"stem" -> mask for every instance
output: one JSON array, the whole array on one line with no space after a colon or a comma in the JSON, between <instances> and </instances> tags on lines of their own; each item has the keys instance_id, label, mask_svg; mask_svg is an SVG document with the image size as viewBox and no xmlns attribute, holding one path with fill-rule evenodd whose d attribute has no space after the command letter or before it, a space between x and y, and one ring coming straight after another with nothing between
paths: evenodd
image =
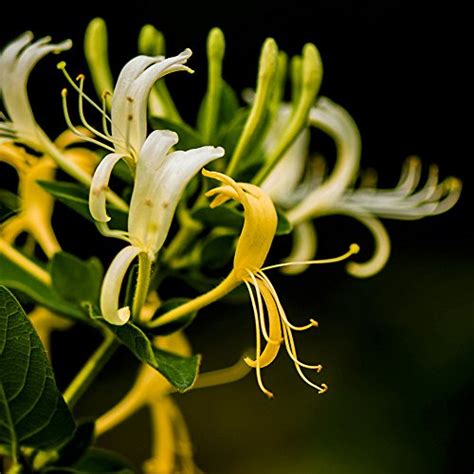
<instances>
[{"instance_id":1,"label":"stem","mask_svg":"<svg viewBox=\"0 0 474 474\"><path fill-rule=\"evenodd\" d=\"M151 261L147 253L143 252L138 255L139 259L138 275L136 288L134 296L132 312L133 317L137 320L140 320L140 316L141 310L146 300L150 283L151 265Z\"/></svg>"},{"instance_id":2,"label":"stem","mask_svg":"<svg viewBox=\"0 0 474 474\"><path fill-rule=\"evenodd\" d=\"M11 261L29 273L42 283L48 286L51 285L51 278L48 272L44 270L13 247L6 242L0 238L0 254L2 254Z\"/></svg>"},{"instance_id":3,"label":"stem","mask_svg":"<svg viewBox=\"0 0 474 474\"><path fill-rule=\"evenodd\" d=\"M73 408L79 399L84 393L98 374L109 360L119 346L120 344L115 338L113 334L108 332L101 344L86 363L70 384L64 393L64 398L70 408Z\"/></svg>"},{"instance_id":4,"label":"stem","mask_svg":"<svg viewBox=\"0 0 474 474\"><path fill-rule=\"evenodd\" d=\"M88 187L90 187L92 179L90 175L75 164L66 160L54 144L50 142L48 138L41 140L46 154L50 155L61 169L81 183ZM107 200L120 210L128 213L129 207L125 201L112 191L107 192Z\"/></svg>"},{"instance_id":5,"label":"stem","mask_svg":"<svg viewBox=\"0 0 474 474\"><path fill-rule=\"evenodd\" d=\"M148 324L148 327L153 328L162 326L178 320L185 315L196 311L220 299L225 296L238 286L240 282L234 275L232 271L220 284L211 290L180 306L171 310Z\"/></svg>"}]
</instances>

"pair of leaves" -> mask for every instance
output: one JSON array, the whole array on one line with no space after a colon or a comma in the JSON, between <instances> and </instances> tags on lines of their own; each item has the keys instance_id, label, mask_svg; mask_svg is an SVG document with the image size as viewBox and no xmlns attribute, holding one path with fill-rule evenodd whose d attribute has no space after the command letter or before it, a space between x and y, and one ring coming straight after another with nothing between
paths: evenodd
<instances>
[{"instance_id":1,"label":"pair of leaves","mask_svg":"<svg viewBox=\"0 0 474 474\"><path fill-rule=\"evenodd\" d=\"M0 287L0 443L9 455L16 457L20 447L26 447L45 450L58 448L71 438L75 430L75 423L69 410L56 385L53 373L45 351L37 334L15 297L4 287Z\"/></svg>"}]
</instances>

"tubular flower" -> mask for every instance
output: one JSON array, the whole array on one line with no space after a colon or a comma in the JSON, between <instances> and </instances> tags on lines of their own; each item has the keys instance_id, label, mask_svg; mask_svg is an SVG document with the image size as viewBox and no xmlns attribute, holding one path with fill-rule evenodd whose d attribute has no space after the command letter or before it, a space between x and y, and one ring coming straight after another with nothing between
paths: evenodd
<instances>
[{"instance_id":1,"label":"tubular flower","mask_svg":"<svg viewBox=\"0 0 474 474\"><path fill-rule=\"evenodd\" d=\"M3 50L0 57L0 87L3 103L9 118L0 123L0 141L19 141L26 144L35 149L42 151L49 140L45 134L36 122L27 95L27 82L30 73L39 60L51 52L58 53L71 48L73 42L69 40L56 44L50 44L51 38L47 37L42 38L33 43L33 35L30 31L20 36Z\"/></svg>"},{"instance_id":2,"label":"tubular flower","mask_svg":"<svg viewBox=\"0 0 474 474\"><path fill-rule=\"evenodd\" d=\"M74 82L65 69L66 65L63 61L57 67L62 70L69 82L79 94L79 101L78 108L80 118L84 127L95 135L97 139L88 136L74 126L69 115L67 103L67 90L63 88L63 107L67 123L72 131L86 140L114 153L118 154L133 167L138 159L147 134L147 105L151 89L158 80L168 74L178 71L194 71L185 65L192 53L189 48L175 57L165 58L161 56L147 56L141 55L134 58L125 65L119 75L112 97L110 113L110 118L107 112L107 99L112 91L104 91L102 108L98 105L88 96L83 92L85 76L81 73ZM84 114L84 100L93 106L102 116L103 132L99 131L90 125Z\"/></svg>"},{"instance_id":3,"label":"tubular flower","mask_svg":"<svg viewBox=\"0 0 474 474\"><path fill-rule=\"evenodd\" d=\"M38 180L50 181L54 179L57 165L49 156L37 157L27 153L24 149L16 146L11 143L5 143L0 146L0 162L4 162L10 165L17 171L19 178L19 185L18 190L20 201L20 208L17 214L5 221L0 227L0 236L7 244L12 245L21 233L26 232L33 237L34 241L38 243L48 258L61 249L51 225L54 201L52 196L37 184ZM55 143L64 149L63 153L66 159L77 164L81 169L90 174L97 159L96 155L87 149L80 148L66 149L72 142L70 136L62 134Z\"/></svg>"},{"instance_id":4,"label":"tubular flower","mask_svg":"<svg viewBox=\"0 0 474 474\"><path fill-rule=\"evenodd\" d=\"M93 218L102 226L102 230L105 235L129 241L130 245L121 250L111 264L104 278L101 296L101 307L104 318L111 323L119 325L125 324L131 315L128 307L119 308L118 299L123 279L132 261L140 254L145 254L150 261L154 261L157 253L161 248L169 231L176 207L187 184L196 173L209 162L224 155L224 150L219 147L206 146L186 151L177 151L170 153L170 149L179 142L176 133L169 131L154 131L147 138L141 150L136 169L135 183L131 199L128 223L128 232L110 230L106 223L111 218L107 216L105 190L114 166L124 156L117 153L108 155L99 165L94 175L90 191L89 206Z\"/></svg>"},{"instance_id":5,"label":"tubular flower","mask_svg":"<svg viewBox=\"0 0 474 474\"><path fill-rule=\"evenodd\" d=\"M189 312L200 308L222 297L243 282L247 287L253 308L256 331L256 353L255 360L247 357L243 360L251 367L255 368L259 387L269 397L274 396L262 383L261 369L270 365L276 358L283 343L301 378L320 393L324 393L328 389L326 384L317 385L309 380L302 370L307 369L319 372L322 368L320 364L312 365L301 362L298 357L292 331L303 331L319 325L312 318L307 325L297 326L289 321L274 286L264 272L265 270L301 263L294 262L262 267L270 249L277 228L277 215L272 200L260 187L246 183L237 183L229 177L221 173L203 170L203 175L221 181L223 185L206 192L208 197L215 197L210 205L212 209L232 199L243 205L245 219L241 235L238 241L231 273L213 290L169 312L150 325L154 327L165 324ZM358 246L353 244L348 252L340 257L325 260L302 262L308 264L331 263L343 260L358 252ZM261 348L262 336L265 341L265 348Z\"/></svg>"},{"instance_id":6,"label":"tubular flower","mask_svg":"<svg viewBox=\"0 0 474 474\"><path fill-rule=\"evenodd\" d=\"M430 167L428 177L424 186L417 190L421 175L420 161L416 158L409 158L403 168L399 183L392 189L376 189L372 184L367 185L362 177L360 187L355 189L354 184L359 174L361 142L359 132L356 125L348 113L341 107L326 98L321 98L311 110L309 116L309 125L325 132L334 139L337 149L337 157L333 172L328 176L324 176L324 166L315 166L309 176L304 177L304 163L309 153L307 141L305 146L301 135L300 143L296 142L262 184L276 203L287 209L287 217L295 227L295 247L290 258L296 253L304 259L311 259L314 255L316 244L316 233L308 221L321 216L335 214L351 216L366 226L375 238L375 251L373 257L366 263L350 263L347 268L352 275L359 277L368 277L380 271L387 261L390 253L390 240L385 228L378 218L412 220L443 213L452 208L460 196L461 184L458 179L450 177L441 182L438 181L438 168L434 165ZM270 138L266 145L268 149L275 145ZM308 266L300 266L296 271L303 271ZM281 125L277 124L273 126L276 130Z\"/></svg>"}]
</instances>

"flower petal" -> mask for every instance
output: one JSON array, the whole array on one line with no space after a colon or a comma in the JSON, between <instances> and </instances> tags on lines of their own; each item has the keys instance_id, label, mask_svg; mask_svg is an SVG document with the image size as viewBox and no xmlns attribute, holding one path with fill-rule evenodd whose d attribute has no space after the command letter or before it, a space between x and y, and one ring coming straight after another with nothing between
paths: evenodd
<instances>
[{"instance_id":1,"label":"flower petal","mask_svg":"<svg viewBox=\"0 0 474 474\"><path fill-rule=\"evenodd\" d=\"M108 222L111 218L107 215L106 204L106 194L108 190L108 186L113 168L124 155L117 153L111 153L104 157L96 169L92 179L89 196L89 209L92 216L96 221L103 222Z\"/></svg>"},{"instance_id":2,"label":"flower petal","mask_svg":"<svg viewBox=\"0 0 474 474\"><path fill-rule=\"evenodd\" d=\"M172 132L161 131L152 133L143 147L137 166L137 173L136 182L131 201L129 219L129 230L131 240L145 246L152 255L156 254L163 244L169 230L177 205L186 186L193 176L204 166L211 161L224 155L224 149L217 147L207 146L186 151L177 151L166 156L163 151L175 143L176 135Z\"/></svg>"},{"instance_id":3,"label":"flower petal","mask_svg":"<svg viewBox=\"0 0 474 474\"><path fill-rule=\"evenodd\" d=\"M316 231L312 222L310 221L304 221L294 227L293 236L293 243L290 255L284 260L285 262L308 261L312 259L316 253L317 241ZM294 265L281 268L282 273L294 275L301 273L309 267L309 264L302 264Z\"/></svg>"},{"instance_id":4,"label":"flower petal","mask_svg":"<svg viewBox=\"0 0 474 474\"><path fill-rule=\"evenodd\" d=\"M151 88L158 79L172 72L183 70L192 71L183 65L191 55L191 50L187 49L177 56L165 59L161 56L154 57L140 56L135 58L126 65L120 74L112 101L112 135L125 145L116 151L129 152L130 147L137 155L144 143L146 135L147 121L146 107Z\"/></svg>"},{"instance_id":5,"label":"flower petal","mask_svg":"<svg viewBox=\"0 0 474 474\"><path fill-rule=\"evenodd\" d=\"M287 216L291 223L295 224L316 216L333 206L353 180L358 170L361 144L358 128L349 114L341 107L326 98L321 98L316 106L310 111L310 124L323 130L335 140L337 148L337 160L333 171L327 180L319 187L311 192L294 208L289 212Z\"/></svg>"},{"instance_id":6,"label":"flower petal","mask_svg":"<svg viewBox=\"0 0 474 474\"><path fill-rule=\"evenodd\" d=\"M130 311L129 307L125 307L119 308L119 297L123 281L126 273L132 262L142 250L134 246L127 246L119 252L112 262L106 273L102 286L100 301L100 306L102 314L105 320L114 325L123 325L130 319Z\"/></svg>"}]
</instances>

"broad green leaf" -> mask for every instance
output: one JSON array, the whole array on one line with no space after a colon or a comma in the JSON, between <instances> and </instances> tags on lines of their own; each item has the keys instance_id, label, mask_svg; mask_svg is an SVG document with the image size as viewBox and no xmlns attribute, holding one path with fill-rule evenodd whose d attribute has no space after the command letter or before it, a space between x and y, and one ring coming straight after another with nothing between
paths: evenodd
<instances>
[{"instance_id":1,"label":"broad green leaf","mask_svg":"<svg viewBox=\"0 0 474 474\"><path fill-rule=\"evenodd\" d=\"M53 287L60 296L67 300L80 304L84 302L89 302L93 303L98 300L103 270L101 263L98 259L94 258L84 261L73 255L65 252L59 252L54 255L50 265L50 269Z\"/></svg>"},{"instance_id":2,"label":"broad green leaf","mask_svg":"<svg viewBox=\"0 0 474 474\"><path fill-rule=\"evenodd\" d=\"M73 183L57 181L44 181L40 180L36 182L58 200L85 218L92 222L93 222L92 216L90 215L88 201L89 192L83 186ZM125 230L127 227L128 214L116 208L109 204L108 207L108 213L112 219L110 224L114 229Z\"/></svg>"},{"instance_id":3,"label":"broad green leaf","mask_svg":"<svg viewBox=\"0 0 474 474\"><path fill-rule=\"evenodd\" d=\"M183 123L177 123L161 117L150 117L150 123L155 130L162 130L164 129L171 130L177 133L179 137L179 143L174 147L178 150L186 150L192 148L197 148L203 146L205 144L198 132L189 126Z\"/></svg>"},{"instance_id":4,"label":"broad green leaf","mask_svg":"<svg viewBox=\"0 0 474 474\"><path fill-rule=\"evenodd\" d=\"M244 221L242 212L241 212L234 208L227 206L222 206L212 209L207 206L201 207L191 212L191 217L196 220L212 228L219 226L231 228L238 230L242 228Z\"/></svg>"},{"instance_id":5,"label":"broad green leaf","mask_svg":"<svg viewBox=\"0 0 474 474\"><path fill-rule=\"evenodd\" d=\"M67 301L57 294L52 287L46 285L35 278L29 273L15 264L0 253L0 284L12 289L18 290L34 300L39 304L48 308L57 313L68 316L73 319L85 322L90 322L84 313L78 306Z\"/></svg>"},{"instance_id":6,"label":"broad green leaf","mask_svg":"<svg viewBox=\"0 0 474 474\"><path fill-rule=\"evenodd\" d=\"M155 335L168 335L178 331L182 330L188 326L193 321L197 314L197 311L194 311L183 316L177 320L172 323L164 325L150 331ZM189 298L179 297L181 298L173 298L166 301L162 303L155 313L152 319L155 320L159 320L160 316L177 307L189 301Z\"/></svg>"},{"instance_id":7,"label":"broad green leaf","mask_svg":"<svg viewBox=\"0 0 474 474\"><path fill-rule=\"evenodd\" d=\"M140 360L148 364L162 374L174 387L183 392L191 388L197 377L201 356L197 355L186 357L181 356L156 348L152 343L143 330L131 322L121 326L110 325L101 317L94 318L108 327L125 346Z\"/></svg>"},{"instance_id":8,"label":"broad green leaf","mask_svg":"<svg viewBox=\"0 0 474 474\"><path fill-rule=\"evenodd\" d=\"M109 474L134 474L131 464L124 458L118 454L104 449L90 448L84 456L77 463L70 467L50 467L43 470L41 472L52 474L65 474L69 473L74 474L92 474L96 473Z\"/></svg>"},{"instance_id":9,"label":"broad green leaf","mask_svg":"<svg viewBox=\"0 0 474 474\"><path fill-rule=\"evenodd\" d=\"M204 243L201 250L201 264L205 267L211 269L216 269L221 268L231 261L235 253L235 246L237 238L236 234L233 232L229 233L211 234L209 237Z\"/></svg>"},{"instance_id":10,"label":"broad green leaf","mask_svg":"<svg viewBox=\"0 0 474 474\"><path fill-rule=\"evenodd\" d=\"M20 446L39 449L55 449L66 443L74 434L75 424L71 414L55 383L54 375L45 351L37 334L18 302L8 289L0 286L0 444L7 446L12 454L16 454Z\"/></svg>"}]
</instances>

